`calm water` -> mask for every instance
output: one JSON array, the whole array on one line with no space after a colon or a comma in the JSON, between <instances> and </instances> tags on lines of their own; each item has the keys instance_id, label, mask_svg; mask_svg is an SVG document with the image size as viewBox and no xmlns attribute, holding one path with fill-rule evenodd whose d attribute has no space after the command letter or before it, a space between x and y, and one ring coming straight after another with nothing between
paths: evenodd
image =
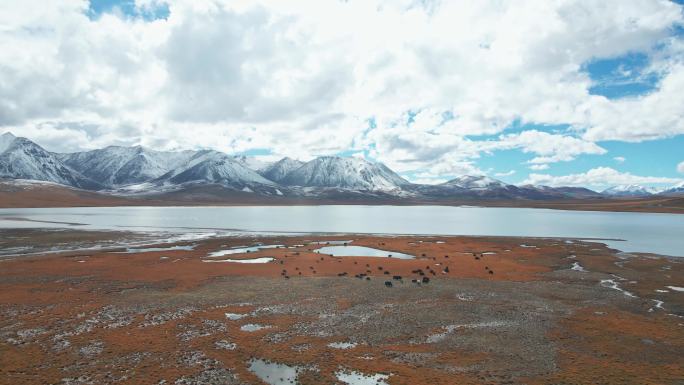
<instances>
[{"instance_id":1,"label":"calm water","mask_svg":"<svg viewBox=\"0 0 684 385\"><path fill-rule=\"evenodd\" d=\"M355 246L326 246L313 251L334 256L363 256L372 257L389 258L389 257L401 259L414 259L415 256L398 252L384 250L361 246Z\"/></svg>"},{"instance_id":2,"label":"calm water","mask_svg":"<svg viewBox=\"0 0 684 385\"><path fill-rule=\"evenodd\" d=\"M627 252L650 252L684 257L684 215L668 214L565 211L544 209L423 206L312 206L258 207L173 207L63 208L35 209L0 209L0 228L29 227L60 227L88 229L106 229L151 231L158 230L175 231L240 230L262 232L306 232L406 234L479 235L621 239L626 241L605 241L611 246Z\"/></svg>"}]
</instances>

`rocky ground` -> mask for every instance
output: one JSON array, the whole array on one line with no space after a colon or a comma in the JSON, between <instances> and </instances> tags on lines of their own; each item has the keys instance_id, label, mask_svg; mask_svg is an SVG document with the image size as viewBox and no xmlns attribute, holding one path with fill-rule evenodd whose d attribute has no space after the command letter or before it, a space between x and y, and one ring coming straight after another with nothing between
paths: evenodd
<instances>
[{"instance_id":1,"label":"rocky ground","mask_svg":"<svg viewBox=\"0 0 684 385\"><path fill-rule=\"evenodd\" d=\"M657 256L621 254L598 243L553 239L450 237L377 237L347 235L335 237L221 238L178 244L150 246L150 250L127 250L120 247L17 257L0 261L0 384L418 384L684 384L684 265L679 260ZM51 243L71 237L74 242L119 240L120 235L24 230L0 233L3 248L24 246L42 250ZM333 241L414 255L414 259L375 257L334 257L313 252L324 243ZM283 246L212 257L212 252L257 244ZM270 261L265 263L207 262L226 259Z\"/></svg>"}]
</instances>

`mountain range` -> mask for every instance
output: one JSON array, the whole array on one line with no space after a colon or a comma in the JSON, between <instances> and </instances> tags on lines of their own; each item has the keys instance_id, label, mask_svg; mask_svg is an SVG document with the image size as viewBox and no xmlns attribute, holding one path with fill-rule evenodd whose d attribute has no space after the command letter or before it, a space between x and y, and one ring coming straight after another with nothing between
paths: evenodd
<instances>
[{"instance_id":1,"label":"mountain range","mask_svg":"<svg viewBox=\"0 0 684 385\"><path fill-rule=\"evenodd\" d=\"M636 197L655 195L684 195L684 182L663 191L657 191L637 185L616 186L599 193L583 187L514 186L486 176L462 176L441 184L433 185L413 184L383 164L352 157L321 156L305 163L287 157L275 162L265 162L253 157L241 155L229 155L215 150L183 151L157 151L138 146L130 147L112 146L91 151L70 153L52 153L26 138L16 137L9 132L0 136L0 178L45 181L86 190L100 191L116 195L148 194L201 188L205 186L218 186L227 190L264 196L317 197L363 197L447 199L453 198L514 199L540 200L569 198Z\"/></svg>"}]
</instances>

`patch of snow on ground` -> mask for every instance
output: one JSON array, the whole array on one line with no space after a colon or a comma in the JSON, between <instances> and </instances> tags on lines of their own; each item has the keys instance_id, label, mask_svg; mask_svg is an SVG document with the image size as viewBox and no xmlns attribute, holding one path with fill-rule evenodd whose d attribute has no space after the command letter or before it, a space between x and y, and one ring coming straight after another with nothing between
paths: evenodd
<instances>
[{"instance_id":1,"label":"patch of snow on ground","mask_svg":"<svg viewBox=\"0 0 684 385\"><path fill-rule=\"evenodd\" d=\"M250 324L245 324L240 327L240 330L250 332L252 332L271 328L271 326L270 325Z\"/></svg>"},{"instance_id":2,"label":"patch of snow on ground","mask_svg":"<svg viewBox=\"0 0 684 385\"><path fill-rule=\"evenodd\" d=\"M582 272L586 272L586 271L578 262L574 262L572 265L571 270Z\"/></svg>"},{"instance_id":3,"label":"patch of snow on ground","mask_svg":"<svg viewBox=\"0 0 684 385\"><path fill-rule=\"evenodd\" d=\"M657 309L665 310L663 306L664 304L664 302L660 300L654 299L651 300L655 302L655 303L654 307L650 308L649 311L650 312L654 312L656 308Z\"/></svg>"},{"instance_id":4,"label":"patch of snow on ground","mask_svg":"<svg viewBox=\"0 0 684 385\"><path fill-rule=\"evenodd\" d=\"M684 292L684 288L682 287L672 286L668 286L666 287L674 291L680 292Z\"/></svg>"},{"instance_id":5,"label":"patch of snow on ground","mask_svg":"<svg viewBox=\"0 0 684 385\"><path fill-rule=\"evenodd\" d=\"M226 318L227 318L230 320L238 320L244 318L248 316L248 314L227 313L226 313L225 314Z\"/></svg>"},{"instance_id":6,"label":"patch of snow on ground","mask_svg":"<svg viewBox=\"0 0 684 385\"><path fill-rule=\"evenodd\" d=\"M620 291L621 292L628 297L637 298L635 295L619 287L619 286L614 280L610 279L606 279L600 281L601 286Z\"/></svg>"},{"instance_id":7,"label":"patch of snow on ground","mask_svg":"<svg viewBox=\"0 0 684 385\"><path fill-rule=\"evenodd\" d=\"M357 343L345 342L333 342L326 345L329 347L337 349L349 349L353 348L357 346Z\"/></svg>"}]
</instances>

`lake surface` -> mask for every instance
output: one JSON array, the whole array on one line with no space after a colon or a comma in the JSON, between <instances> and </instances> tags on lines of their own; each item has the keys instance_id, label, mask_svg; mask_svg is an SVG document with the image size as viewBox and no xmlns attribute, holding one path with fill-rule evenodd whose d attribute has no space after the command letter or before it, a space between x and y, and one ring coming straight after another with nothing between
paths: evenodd
<instances>
[{"instance_id":1,"label":"lake surface","mask_svg":"<svg viewBox=\"0 0 684 385\"><path fill-rule=\"evenodd\" d=\"M329 206L246 207L139 207L0 209L0 228L69 228L105 230L163 231L176 232L241 231L287 233L357 233L443 235L475 235L614 239L603 243L626 252L650 252L674 256L684 256L684 215L672 214L569 211L543 209L428 206Z\"/></svg>"}]
</instances>

